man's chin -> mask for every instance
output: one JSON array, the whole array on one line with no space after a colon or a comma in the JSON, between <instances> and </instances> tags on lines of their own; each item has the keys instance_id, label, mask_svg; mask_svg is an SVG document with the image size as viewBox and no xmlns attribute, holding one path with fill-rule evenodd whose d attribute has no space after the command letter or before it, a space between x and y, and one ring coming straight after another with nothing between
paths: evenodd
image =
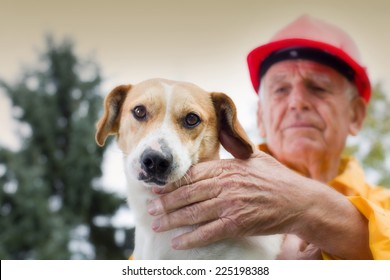
<instances>
[{"instance_id":1,"label":"man's chin","mask_svg":"<svg viewBox=\"0 0 390 280\"><path fill-rule=\"evenodd\" d=\"M307 138L300 138L296 139L292 139L287 143L283 144L281 148L271 149L271 151L275 151L274 155L275 154L278 158L278 153L282 159L287 157L289 161L296 161L303 158L307 156L314 156L317 154L319 155L327 152L328 150L326 146L323 142L317 139Z\"/></svg>"}]
</instances>

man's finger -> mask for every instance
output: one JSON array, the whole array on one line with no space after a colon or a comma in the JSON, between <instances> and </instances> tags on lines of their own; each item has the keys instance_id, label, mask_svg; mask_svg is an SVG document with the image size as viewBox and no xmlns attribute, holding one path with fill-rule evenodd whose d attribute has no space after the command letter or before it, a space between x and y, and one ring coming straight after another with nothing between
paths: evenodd
<instances>
[{"instance_id":1,"label":"man's finger","mask_svg":"<svg viewBox=\"0 0 390 280\"><path fill-rule=\"evenodd\" d=\"M203 180L218 176L222 173L222 168L220 168L222 163L220 160L213 160L215 161L202 162L192 166L187 172L180 180L176 182L163 187L163 188L158 187L154 187L153 190L156 194L164 194L169 193L179 188L196 183Z\"/></svg>"},{"instance_id":2,"label":"man's finger","mask_svg":"<svg viewBox=\"0 0 390 280\"><path fill-rule=\"evenodd\" d=\"M190 185L195 183L209 178L218 176L222 174L224 170L224 165L232 163L236 159L224 159L220 160L216 160L198 163L199 164L194 165L187 171L186 175L177 182L168 185L163 188L157 187L153 188L153 191L157 194L163 194L171 192L183 186ZM251 158L262 158L269 156L263 152L256 149L251 156Z\"/></svg>"},{"instance_id":3,"label":"man's finger","mask_svg":"<svg viewBox=\"0 0 390 280\"><path fill-rule=\"evenodd\" d=\"M165 231L184 226L188 226L195 225L214 220L219 218L218 211L219 208L216 204L218 200L216 199L212 199L200 203L196 203L165 215L160 216L160 217L153 221L152 226L153 230L157 232Z\"/></svg>"},{"instance_id":4,"label":"man's finger","mask_svg":"<svg viewBox=\"0 0 390 280\"><path fill-rule=\"evenodd\" d=\"M229 160L214 160L212 161L202 162L192 166L188 171L187 174L177 183L181 186L184 186L189 185L221 175L223 172L223 168L224 164Z\"/></svg>"},{"instance_id":5,"label":"man's finger","mask_svg":"<svg viewBox=\"0 0 390 280\"><path fill-rule=\"evenodd\" d=\"M194 249L192 248L202 247L221 240L231 237L229 235L230 231L226 229L226 224L220 219L211 222L203 225L191 232L185 233L171 240L171 245L174 249L179 250Z\"/></svg>"},{"instance_id":6,"label":"man's finger","mask_svg":"<svg viewBox=\"0 0 390 280\"><path fill-rule=\"evenodd\" d=\"M160 215L164 213L169 213L175 210L188 205L210 199L216 197L219 193L219 189L216 185L216 178L211 178L198 183L182 187L170 193L168 193L149 202L148 206L148 210L149 214L154 215Z\"/></svg>"}]
</instances>

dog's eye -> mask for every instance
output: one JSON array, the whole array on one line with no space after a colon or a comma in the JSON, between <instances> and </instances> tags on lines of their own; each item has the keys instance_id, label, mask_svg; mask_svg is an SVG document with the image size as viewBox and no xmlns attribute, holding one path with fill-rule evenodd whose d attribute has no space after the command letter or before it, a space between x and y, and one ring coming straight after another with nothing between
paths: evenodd
<instances>
[{"instance_id":1,"label":"dog's eye","mask_svg":"<svg viewBox=\"0 0 390 280\"><path fill-rule=\"evenodd\" d=\"M147 114L147 110L146 110L145 106L141 105L140 106L136 106L132 111L132 112L134 116L137 120L143 120L145 119Z\"/></svg>"},{"instance_id":2,"label":"dog's eye","mask_svg":"<svg viewBox=\"0 0 390 280\"><path fill-rule=\"evenodd\" d=\"M201 120L199 116L194 113L188 113L184 119L184 126L187 128L193 128L200 124Z\"/></svg>"}]
</instances>

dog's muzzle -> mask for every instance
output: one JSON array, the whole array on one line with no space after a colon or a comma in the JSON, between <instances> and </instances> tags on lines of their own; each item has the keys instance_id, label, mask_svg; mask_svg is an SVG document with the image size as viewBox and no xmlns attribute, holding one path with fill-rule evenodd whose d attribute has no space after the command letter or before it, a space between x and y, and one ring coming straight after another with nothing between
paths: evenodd
<instances>
[{"instance_id":1,"label":"dog's muzzle","mask_svg":"<svg viewBox=\"0 0 390 280\"><path fill-rule=\"evenodd\" d=\"M142 154L140 158L141 169L144 171L139 174L139 179L147 183L153 183L159 185L165 185L167 178L170 173L172 169L173 158L172 154L168 153L164 153L151 149L146 149Z\"/></svg>"}]
</instances>

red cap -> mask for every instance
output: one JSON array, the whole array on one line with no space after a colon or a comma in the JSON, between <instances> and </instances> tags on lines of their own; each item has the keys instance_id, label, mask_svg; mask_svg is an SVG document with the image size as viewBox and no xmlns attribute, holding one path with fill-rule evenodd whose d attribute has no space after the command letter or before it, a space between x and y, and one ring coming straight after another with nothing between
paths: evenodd
<instances>
[{"instance_id":1,"label":"red cap","mask_svg":"<svg viewBox=\"0 0 390 280\"><path fill-rule=\"evenodd\" d=\"M256 48L249 53L247 59L251 80L255 91L258 92L260 85L260 68L264 60L271 54L282 49L296 47L304 47L315 48L331 54L339 58L349 65L355 71L354 81L361 96L368 102L371 95L371 89L370 82L365 69L360 63L360 56L356 45L352 39L342 30L337 27L305 15L299 18L280 31L273 37L269 43Z\"/></svg>"}]
</instances>

